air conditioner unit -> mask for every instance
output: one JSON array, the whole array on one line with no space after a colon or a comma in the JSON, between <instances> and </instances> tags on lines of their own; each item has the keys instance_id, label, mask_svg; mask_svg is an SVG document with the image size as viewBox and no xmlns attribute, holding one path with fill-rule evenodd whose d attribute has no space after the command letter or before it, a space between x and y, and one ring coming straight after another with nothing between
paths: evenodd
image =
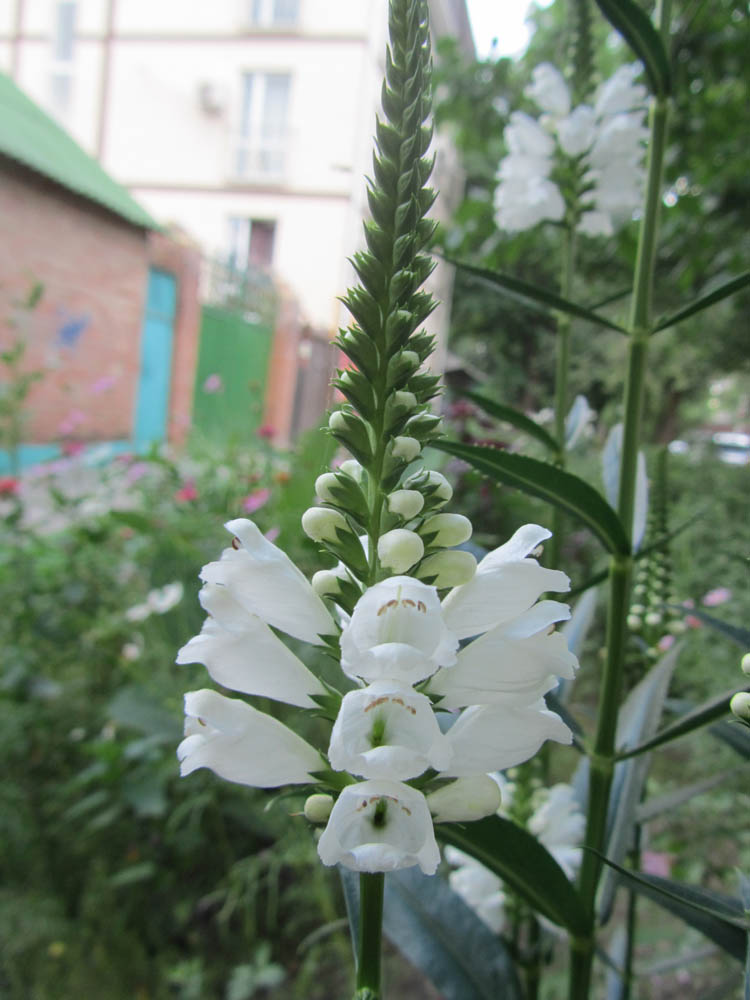
<instances>
[{"instance_id":1,"label":"air conditioner unit","mask_svg":"<svg viewBox=\"0 0 750 1000\"><path fill-rule=\"evenodd\" d=\"M203 113L210 116L220 116L224 111L226 104L226 95L224 90L219 84L212 82L202 82L198 88L198 100L199 106Z\"/></svg>"}]
</instances>

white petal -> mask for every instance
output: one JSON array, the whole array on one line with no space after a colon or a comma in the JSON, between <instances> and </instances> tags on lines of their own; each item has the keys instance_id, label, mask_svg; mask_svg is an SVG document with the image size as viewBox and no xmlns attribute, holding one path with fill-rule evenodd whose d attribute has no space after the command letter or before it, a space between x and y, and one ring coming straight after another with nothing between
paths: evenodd
<instances>
[{"instance_id":1,"label":"white petal","mask_svg":"<svg viewBox=\"0 0 750 1000\"><path fill-rule=\"evenodd\" d=\"M564 78L558 69L549 63L541 63L536 66L533 72L531 84L525 88L525 92L538 106L541 110L556 117L567 115L570 109L570 93Z\"/></svg>"},{"instance_id":2,"label":"white petal","mask_svg":"<svg viewBox=\"0 0 750 1000\"><path fill-rule=\"evenodd\" d=\"M551 157L554 152L554 141L544 130L534 118L521 111L514 111L510 117L510 122L504 130L504 138L510 154L535 156L540 157Z\"/></svg>"},{"instance_id":3,"label":"white petal","mask_svg":"<svg viewBox=\"0 0 750 1000\"><path fill-rule=\"evenodd\" d=\"M470 777L458 778L427 796L427 802L435 822L448 822L473 821L495 813L501 805L501 793L498 783L489 775L479 775Z\"/></svg>"},{"instance_id":4,"label":"white petal","mask_svg":"<svg viewBox=\"0 0 750 1000\"><path fill-rule=\"evenodd\" d=\"M206 766L226 780L256 787L266 788L312 781L311 773L326 766L317 751L282 723L239 700L228 698L207 688L185 694L186 737L176 749L182 776Z\"/></svg>"},{"instance_id":5,"label":"white petal","mask_svg":"<svg viewBox=\"0 0 750 1000\"><path fill-rule=\"evenodd\" d=\"M569 617L569 608L556 602L545 600L518 618L498 626L467 645L459 653L456 665L439 671L429 682L429 693L442 696L441 707L453 708L471 705L499 703L524 706L536 701L555 686L559 677L574 678L578 660L568 649L565 638L559 632L544 632L551 622Z\"/></svg>"},{"instance_id":6,"label":"white petal","mask_svg":"<svg viewBox=\"0 0 750 1000\"><path fill-rule=\"evenodd\" d=\"M356 604L352 616L341 637L342 668L350 677L361 677L369 681L392 678L411 684L432 674L439 666L454 662L458 640L445 626L436 589L408 576L396 576L383 581L368 589Z\"/></svg>"},{"instance_id":7,"label":"white petal","mask_svg":"<svg viewBox=\"0 0 750 1000\"><path fill-rule=\"evenodd\" d=\"M553 535L551 531L541 526L533 524L527 524L516 530L512 537L505 543L486 555L479 564L479 570L485 570L507 562L514 562L525 558L542 543Z\"/></svg>"},{"instance_id":8,"label":"white petal","mask_svg":"<svg viewBox=\"0 0 750 1000\"><path fill-rule=\"evenodd\" d=\"M176 663L202 663L216 682L235 691L274 699L305 708L316 707L310 695L324 693L324 688L309 670L258 617L244 613L243 628L229 630L209 616L200 634L192 638L178 653Z\"/></svg>"},{"instance_id":9,"label":"white petal","mask_svg":"<svg viewBox=\"0 0 750 1000\"><path fill-rule=\"evenodd\" d=\"M395 780L405 780L421 775L429 766L441 771L449 763L452 752L445 736L441 733L429 699L425 696L391 681L381 681L363 689L350 692L345 695L332 731L328 757L332 768L369 778L385 778Z\"/></svg>"},{"instance_id":10,"label":"white petal","mask_svg":"<svg viewBox=\"0 0 750 1000\"><path fill-rule=\"evenodd\" d=\"M579 156L590 148L596 136L596 121L593 109L586 105L580 105L574 109L572 113L557 123L556 129L560 146L565 153L570 156Z\"/></svg>"},{"instance_id":11,"label":"white petal","mask_svg":"<svg viewBox=\"0 0 750 1000\"><path fill-rule=\"evenodd\" d=\"M336 633L336 627L327 609L305 577L284 552L267 540L253 523L246 519L238 519L227 523L226 527L240 540L240 549L225 549L220 560L207 564L200 573L204 582L228 587L233 599L246 610L295 638L318 644L319 636Z\"/></svg>"},{"instance_id":12,"label":"white petal","mask_svg":"<svg viewBox=\"0 0 750 1000\"><path fill-rule=\"evenodd\" d=\"M458 777L506 769L527 760L536 753L546 739L552 739L565 744L572 742L572 734L563 721L555 714L546 709L543 702L523 708L501 705L473 706L464 710L446 735L454 748L454 759L445 774Z\"/></svg>"},{"instance_id":13,"label":"white petal","mask_svg":"<svg viewBox=\"0 0 750 1000\"><path fill-rule=\"evenodd\" d=\"M382 872L419 865L425 874L435 874L440 857L426 800L420 792L400 782L381 780L371 780L345 787L335 804L327 825L318 843L318 853L323 863L329 866L339 863L355 871Z\"/></svg>"}]
</instances>

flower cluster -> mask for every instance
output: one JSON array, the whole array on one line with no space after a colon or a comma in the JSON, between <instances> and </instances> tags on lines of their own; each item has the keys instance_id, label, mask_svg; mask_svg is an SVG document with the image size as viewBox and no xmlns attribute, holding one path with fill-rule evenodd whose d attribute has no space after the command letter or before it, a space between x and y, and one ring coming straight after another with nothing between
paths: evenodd
<instances>
[{"instance_id":1,"label":"flower cluster","mask_svg":"<svg viewBox=\"0 0 750 1000\"><path fill-rule=\"evenodd\" d=\"M529 554L550 532L529 524L480 562L470 580L449 590L441 603L437 588L411 576L391 576L362 591L350 617L339 609L336 620L299 569L248 520L239 519L226 525L235 539L219 560L203 567L200 600L208 615L202 631L178 653L178 663L202 662L216 682L232 690L311 709L331 694L273 630L313 644L336 646L331 637L340 636L341 671L357 685L341 698L325 755L281 723L246 703L206 689L186 694L186 735L178 750L183 775L205 766L228 780L265 788L301 782L329 790L326 773L343 771L344 783L319 842L319 854L326 865L340 862L355 870L380 871L417 864L434 873L439 858L431 821L472 820L496 811L500 794L487 772L519 764L537 751L546 738L568 743L571 733L559 717L545 708L543 696L561 677L572 677L577 662L552 624L569 616L568 606L548 600L535 603L543 591L568 589L565 574L541 567ZM423 476L424 490L435 486L435 474ZM444 708L445 727L439 725L436 707ZM459 650L459 641L474 636L478 637Z\"/></svg>"},{"instance_id":2,"label":"flower cluster","mask_svg":"<svg viewBox=\"0 0 750 1000\"><path fill-rule=\"evenodd\" d=\"M569 616L567 606L539 596L569 589L564 573L540 566L533 554L550 532L529 524L479 562L460 547L473 533L468 518L442 510L453 494L444 476L423 467L421 447L439 433L440 418L429 410L439 381L425 366L434 341L420 326L436 305L421 286L434 266L425 250L435 227L425 216L436 196L425 184L431 173L429 111L429 30L425 0L402 0L389 5L391 48L387 54L382 108L388 121L377 121L373 177L367 193L372 217L365 225L366 248L351 259L362 284L342 298L354 320L336 342L351 363L334 381L345 402L329 416L329 432L352 457L316 479L317 504L302 515L302 529L336 564L315 574L311 582L249 519L231 521L232 546L202 570L201 602L209 615L202 630L179 652L178 663L203 662L216 683L242 694L275 699L303 709L317 709L333 723L327 745L314 748L290 728L247 703L207 689L186 695L186 731L178 751L183 775L207 766L226 779L265 788L294 783L313 786L304 814L326 824L318 844L321 860L367 873L417 865L432 874L440 861L432 821L474 820L497 810L500 792L487 772L512 766L532 756L546 739L570 743L570 730L545 704L544 697L560 676L571 677L577 664L553 624ZM276 633L322 648L340 667L338 683L325 686Z\"/></svg>"},{"instance_id":3,"label":"flower cluster","mask_svg":"<svg viewBox=\"0 0 750 1000\"><path fill-rule=\"evenodd\" d=\"M580 864L581 848L585 827L585 818L577 802L571 785L560 783L548 789L543 789L536 797L536 806L526 825L552 855L569 878L573 878ZM451 887L476 913L491 930L500 935L505 927L508 898L501 879L474 858L453 847L446 847L445 852L446 860L455 867L449 876ZM512 802L513 794L512 785L503 783L503 808L500 814L506 814Z\"/></svg>"},{"instance_id":4,"label":"flower cluster","mask_svg":"<svg viewBox=\"0 0 750 1000\"><path fill-rule=\"evenodd\" d=\"M646 89L634 82L640 71L639 64L622 65L599 89L593 103L571 107L571 93L560 71L546 62L535 68L532 81L524 93L542 111L538 119L520 110L512 113L504 135L509 152L500 165L495 200L499 227L512 232L526 230L543 221L566 222L589 236L612 235L616 228L630 219L641 203L645 173L642 163L647 130L644 124Z\"/></svg>"}]
</instances>

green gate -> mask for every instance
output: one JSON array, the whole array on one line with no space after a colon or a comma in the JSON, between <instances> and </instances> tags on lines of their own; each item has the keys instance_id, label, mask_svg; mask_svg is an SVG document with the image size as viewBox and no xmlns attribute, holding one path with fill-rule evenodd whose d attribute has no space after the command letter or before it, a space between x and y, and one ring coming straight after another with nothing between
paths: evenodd
<instances>
[{"instance_id":1,"label":"green gate","mask_svg":"<svg viewBox=\"0 0 750 1000\"><path fill-rule=\"evenodd\" d=\"M197 368L193 412L193 430L210 439L231 439L246 440L261 426L273 329L269 324L249 322L237 311L214 305L204 305L202 309L199 356Z\"/></svg>"}]
</instances>

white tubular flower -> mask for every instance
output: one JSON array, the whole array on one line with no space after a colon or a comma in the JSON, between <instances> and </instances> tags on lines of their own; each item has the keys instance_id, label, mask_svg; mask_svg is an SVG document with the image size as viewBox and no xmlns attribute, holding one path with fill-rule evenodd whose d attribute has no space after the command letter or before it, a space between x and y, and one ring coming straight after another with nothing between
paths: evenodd
<instances>
[{"instance_id":1,"label":"white tubular flower","mask_svg":"<svg viewBox=\"0 0 750 1000\"><path fill-rule=\"evenodd\" d=\"M404 459L407 463L412 461L421 453L421 445L419 441L414 438L407 436L397 436L393 438L392 453L393 457Z\"/></svg>"},{"instance_id":2,"label":"white tubular flower","mask_svg":"<svg viewBox=\"0 0 750 1000\"><path fill-rule=\"evenodd\" d=\"M453 847L446 847L444 853L448 863L458 867L449 874L449 883L451 887L490 929L497 934L501 933L505 925L505 909L508 899L502 888L503 884L499 877L469 855Z\"/></svg>"},{"instance_id":3,"label":"white tubular flower","mask_svg":"<svg viewBox=\"0 0 750 1000\"><path fill-rule=\"evenodd\" d=\"M547 529L532 524L521 527L509 541L484 557L479 563L475 576L466 584L451 591L443 602L444 618L447 627L461 639L475 636L525 612L544 591L568 591L570 584L568 577L560 571L543 568L529 554L543 541L552 535Z\"/></svg>"},{"instance_id":4,"label":"white tubular flower","mask_svg":"<svg viewBox=\"0 0 750 1000\"><path fill-rule=\"evenodd\" d=\"M301 520L303 531L315 542L337 542L338 532L349 533L350 529L345 517L339 511L321 507L311 507L303 513Z\"/></svg>"},{"instance_id":5,"label":"white tubular flower","mask_svg":"<svg viewBox=\"0 0 750 1000\"><path fill-rule=\"evenodd\" d=\"M422 558L424 551L424 545L419 535L406 529L394 529L387 532L378 539L377 547L378 559L383 566L397 574L402 574Z\"/></svg>"},{"instance_id":6,"label":"white tubular flower","mask_svg":"<svg viewBox=\"0 0 750 1000\"><path fill-rule=\"evenodd\" d=\"M439 472L430 470L416 473L408 477L404 483L405 488L414 489L418 485L425 495L429 495L430 500L434 504L436 500L441 504L450 500L453 495L453 490L448 480Z\"/></svg>"},{"instance_id":7,"label":"white tubular flower","mask_svg":"<svg viewBox=\"0 0 750 1000\"><path fill-rule=\"evenodd\" d=\"M501 792L498 784L491 775L486 774L462 778L453 781L427 796L427 800L434 822L466 822L481 819L496 812L501 806Z\"/></svg>"},{"instance_id":8,"label":"white tubular flower","mask_svg":"<svg viewBox=\"0 0 750 1000\"><path fill-rule=\"evenodd\" d=\"M311 774L325 766L317 751L279 721L239 700L228 698L206 688L185 694L185 738L180 744L177 751L182 776L205 766L226 780L256 787L269 788L289 784L309 783L313 781Z\"/></svg>"},{"instance_id":9,"label":"white tubular flower","mask_svg":"<svg viewBox=\"0 0 750 1000\"><path fill-rule=\"evenodd\" d=\"M535 811L528 823L529 831L534 834L553 856L570 879L574 877L580 865L582 852L580 845L585 834L586 819L581 810L572 787L568 784L560 783L549 789L542 803Z\"/></svg>"},{"instance_id":10,"label":"white tubular flower","mask_svg":"<svg viewBox=\"0 0 750 1000\"><path fill-rule=\"evenodd\" d=\"M506 128L504 133L507 146L512 155L526 157L530 159L546 160L554 154L554 141L535 119L524 112L516 111L510 115L510 123Z\"/></svg>"},{"instance_id":11,"label":"white tubular flower","mask_svg":"<svg viewBox=\"0 0 750 1000\"><path fill-rule=\"evenodd\" d=\"M385 679L394 679L406 684L413 684L431 675L441 666L447 666L455 662L458 639L445 625L436 589L408 576L395 576L381 582L368 589L356 604L352 616L341 637L342 668L348 676L369 682Z\"/></svg>"},{"instance_id":12,"label":"white tubular flower","mask_svg":"<svg viewBox=\"0 0 750 1000\"><path fill-rule=\"evenodd\" d=\"M202 663L216 682L234 691L271 698L302 707L312 708L316 706L310 695L324 693L324 688L317 679L260 618L249 613L233 599L229 588L207 583L200 592L201 603L209 615L200 633L179 650L176 663Z\"/></svg>"},{"instance_id":13,"label":"white tubular flower","mask_svg":"<svg viewBox=\"0 0 750 1000\"><path fill-rule=\"evenodd\" d=\"M436 537L431 540L429 544L444 547L451 547L459 545L467 541L471 537L473 529L471 522L468 518L460 514L440 513L425 520L420 529L420 533L425 537L434 533Z\"/></svg>"},{"instance_id":14,"label":"white tubular flower","mask_svg":"<svg viewBox=\"0 0 750 1000\"><path fill-rule=\"evenodd\" d=\"M551 63L543 63L536 66L532 75L532 83L526 87L525 92L537 105L541 110L557 118L566 116L570 110L570 95L568 87L561 73Z\"/></svg>"},{"instance_id":15,"label":"white tubular flower","mask_svg":"<svg viewBox=\"0 0 750 1000\"><path fill-rule=\"evenodd\" d=\"M596 137L596 118L594 110L589 105L578 105L570 115L558 122L556 127L558 139L561 149L569 156L579 156L590 149Z\"/></svg>"},{"instance_id":16,"label":"white tubular flower","mask_svg":"<svg viewBox=\"0 0 750 1000\"><path fill-rule=\"evenodd\" d=\"M390 512L398 515L406 520L410 520L418 515L421 511L424 505L424 497L419 491L406 489L398 489L387 496L387 505Z\"/></svg>"},{"instance_id":17,"label":"white tubular flower","mask_svg":"<svg viewBox=\"0 0 750 1000\"><path fill-rule=\"evenodd\" d=\"M548 710L541 699L538 703L525 706L508 706L503 704L477 705L466 708L446 734L454 752L453 760L443 774L457 777L470 776L495 770L502 770L520 763L533 756L548 738L563 744L571 744L572 733L559 716Z\"/></svg>"},{"instance_id":18,"label":"white tubular flower","mask_svg":"<svg viewBox=\"0 0 750 1000\"><path fill-rule=\"evenodd\" d=\"M608 80L603 82L598 91L595 102L595 111L599 118L615 115L642 106L647 97L647 89L642 85L633 83L635 79L642 71L642 66L638 63L633 63L620 66Z\"/></svg>"},{"instance_id":19,"label":"white tubular flower","mask_svg":"<svg viewBox=\"0 0 750 1000\"><path fill-rule=\"evenodd\" d=\"M433 586L440 589L451 587L457 587L470 581L473 577L477 569L476 558L470 553L463 550L447 550L430 555L421 562L417 572L419 577L431 581Z\"/></svg>"},{"instance_id":20,"label":"white tubular flower","mask_svg":"<svg viewBox=\"0 0 750 1000\"><path fill-rule=\"evenodd\" d=\"M320 500L329 502L336 501L332 491L341 486L340 485L334 473L328 472L318 476L315 482L315 491Z\"/></svg>"},{"instance_id":21,"label":"white tubular flower","mask_svg":"<svg viewBox=\"0 0 750 1000\"><path fill-rule=\"evenodd\" d=\"M429 681L429 693L441 697L440 708L453 708L479 704L527 705L538 700L556 686L558 677L573 679L578 665L577 657L569 651L564 635L549 629L554 623L571 617L568 605L553 601L541 601L517 617L497 626L467 645L459 652L455 666L437 672Z\"/></svg>"},{"instance_id":22,"label":"white tubular flower","mask_svg":"<svg viewBox=\"0 0 750 1000\"><path fill-rule=\"evenodd\" d=\"M182 581L176 581L161 588L150 591L147 597L147 603L152 612L158 614L164 614L176 606L182 600L184 592Z\"/></svg>"},{"instance_id":23,"label":"white tubular flower","mask_svg":"<svg viewBox=\"0 0 750 1000\"><path fill-rule=\"evenodd\" d=\"M246 519L238 519L226 523L227 529L236 537L239 547L226 549L220 560L204 565L200 575L203 582L226 587L233 600L247 611L291 636L314 644L320 644L320 635L332 635L337 629L329 612L306 578L283 551L266 539L254 523Z\"/></svg>"},{"instance_id":24,"label":"white tubular flower","mask_svg":"<svg viewBox=\"0 0 750 1000\"><path fill-rule=\"evenodd\" d=\"M441 856L435 840L432 822L425 798L419 791L397 781L371 780L345 787L336 802L318 844L318 852L322 862L329 867L339 863L352 870L364 872L383 872L418 865L425 874L435 874Z\"/></svg>"},{"instance_id":25,"label":"white tubular flower","mask_svg":"<svg viewBox=\"0 0 750 1000\"><path fill-rule=\"evenodd\" d=\"M453 755L447 740L440 730L429 698L386 679L345 695L332 732L328 756L332 768L368 778L407 780L422 774L429 766L443 771Z\"/></svg>"}]
</instances>

